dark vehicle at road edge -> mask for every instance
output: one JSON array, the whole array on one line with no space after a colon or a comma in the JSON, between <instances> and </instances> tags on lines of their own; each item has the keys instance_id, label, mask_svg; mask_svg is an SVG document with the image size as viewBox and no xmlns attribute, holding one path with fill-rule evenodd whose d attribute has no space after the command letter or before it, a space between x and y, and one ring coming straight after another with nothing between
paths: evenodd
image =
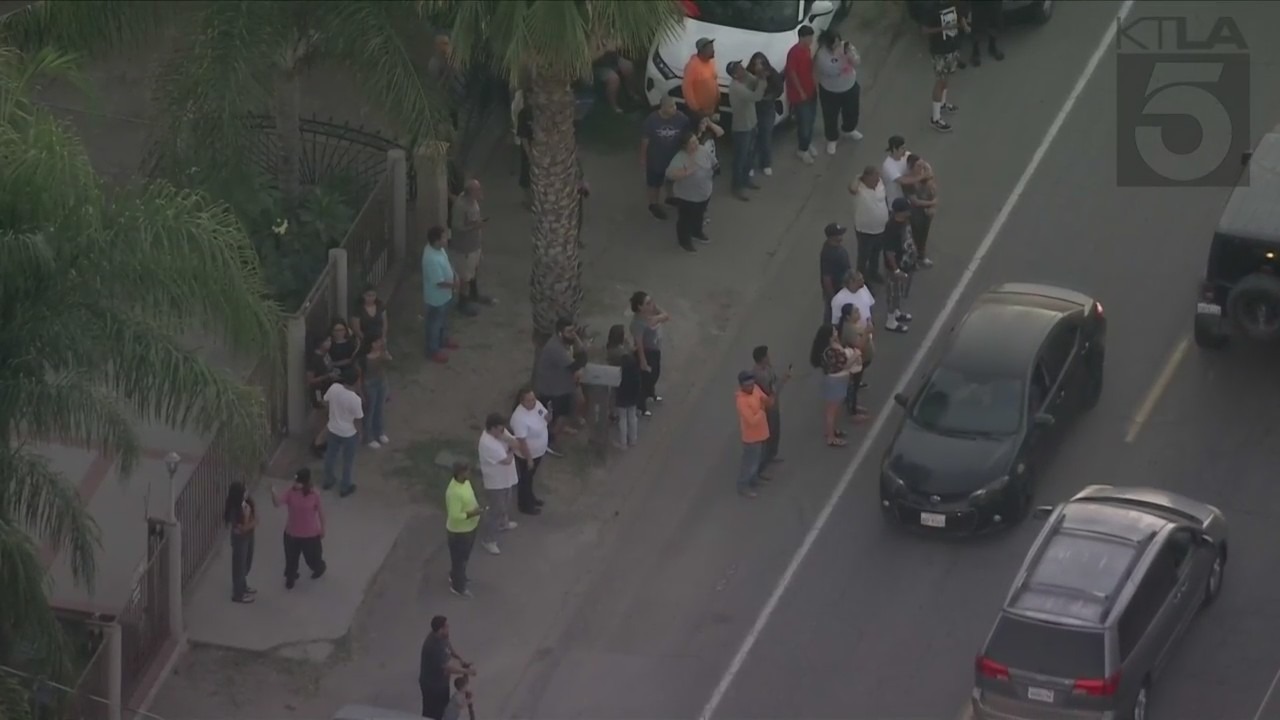
<instances>
[{"instance_id":1,"label":"dark vehicle at road edge","mask_svg":"<svg viewBox=\"0 0 1280 720\"><path fill-rule=\"evenodd\" d=\"M1253 152L1244 154L1241 179L1231 193L1212 240L1194 318L1194 340L1201 348L1218 349L1225 347L1234 335L1268 344L1280 340L1280 125L1262 138Z\"/></svg>"},{"instance_id":2,"label":"dark vehicle at road edge","mask_svg":"<svg viewBox=\"0 0 1280 720\"><path fill-rule=\"evenodd\" d=\"M893 521L928 532L970 534L1012 525L1030 512L1038 472L1049 460L1064 431L1077 416L1095 407L1102 393L1105 356L1106 321L1101 303L1077 291L1039 284L1013 283L996 287L978 297L965 317L952 330L947 347L913 396L900 393L894 398L905 411L883 460L879 486L882 511Z\"/></svg>"}]
</instances>

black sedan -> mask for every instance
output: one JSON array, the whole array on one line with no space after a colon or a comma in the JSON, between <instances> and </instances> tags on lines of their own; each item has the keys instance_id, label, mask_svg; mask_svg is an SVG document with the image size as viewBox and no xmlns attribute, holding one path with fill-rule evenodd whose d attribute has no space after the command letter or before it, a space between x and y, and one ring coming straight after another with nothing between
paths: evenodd
<instances>
[{"instance_id":1,"label":"black sedan","mask_svg":"<svg viewBox=\"0 0 1280 720\"><path fill-rule=\"evenodd\" d=\"M1102 392L1106 325L1102 304L1078 292L1041 284L1005 284L983 294L951 333L948 347L914 395L898 394L894 399L906 410L881 467L880 495L883 511L900 523L937 532L971 533L1000 527L1020 520L1030 511L1037 470L1048 461L1062 430L1073 417L1096 406Z\"/></svg>"}]
</instances>

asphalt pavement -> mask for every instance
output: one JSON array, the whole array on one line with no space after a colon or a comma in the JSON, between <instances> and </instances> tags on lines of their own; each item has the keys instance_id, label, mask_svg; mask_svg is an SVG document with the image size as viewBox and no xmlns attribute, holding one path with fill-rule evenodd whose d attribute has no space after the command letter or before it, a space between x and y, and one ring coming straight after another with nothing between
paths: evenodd
<instances>
[{"instance_id":1,"label":"asphalt pavement","mask_svg":"<svg viewBox=\"0 0 1280 720\"><path fill-rule=\"evenodd\" d=\"M1045 140L1120 6L1118 2L1061 3L1050 26L1011 32L1007 60L957 74L950 99L962 108L948 137L926 128L929 64L918 41L898 45L866 105L863 146L819 162L825 180L793 227L794 247L750 312L752 318L722 363L724 380L695 397L677 400L682 428L668 453L652 461L627 497L580 584L548 626L544 649L511 697L503 716L553 718L697 718L747 637L754 641L715 709L716 718L963 718L974 656L1037 528L1035 521L982 540L948 543L886 526L877 507L876 475L892 419L798 565L791 563L866 434L854 431L851 447L837 451L821 445L818 379L804 362L821 307L815 274L823 224L851 219L845 187L862 165L881 161L884 137L898 132L938 170L942 204L930 249L938 265L917 278L909 304L918 319L909 335L880 337L877 363L868 373L870 407L888 409L888 397L1010 197L1017 195L959 304L1001 281L1043 281L1077 288L1102 300L1110 322L1105 395L1097 408L1076 427L1039 483L1038 501L1051 504L1090 483L1143 484L1175 490L1220 506L1231 523L1231 559L1221 600L1198 620L1155 689L1152 710L1160 718L1280 718L1280 697L1264 703L1280 665L1280 583L1274 580L1280 552L1270 527L1280 493L1272 477L1280 451L1275 353L1239 345L1215 355L1188 345L1196 283L1227 188L1116 188L1115 60L1108 51L1047 146ZM742 500L732 492L739 447L732 398L735 371L749 365L751 346L767 342L778 364L796 363L797 375L783 398L785 460L759 500ZM1280 26L1280 6L1264 3L1151 3L1134 9L1142 15L1231 15L1253 46L1253 140L1280 119L1280 88L1274 84L1280 52L1260 30ZM1034 157L1040 166L1025 184L1018 182ZM781 584L786 586L776 605L765 605Z\"/></svg>"}]
</instances>

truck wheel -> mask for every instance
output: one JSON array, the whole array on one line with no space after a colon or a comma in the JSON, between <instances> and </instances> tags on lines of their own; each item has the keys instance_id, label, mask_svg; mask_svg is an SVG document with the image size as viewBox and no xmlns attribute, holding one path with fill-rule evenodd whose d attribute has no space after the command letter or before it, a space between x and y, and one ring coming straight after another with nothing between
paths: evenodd
<instances>
[{"instance_id":1,"label":"truck wheel","mask_svg":"<svg viewBox=\"0 0 1280 720\"><path fill-rule=\"evenodd\" d=\"M1261 273L1254 273L1245 277L1232 288L1227 303L1227 314L1248 338L1258 341L1268 342L1280 339L1280 279L1273 275Z\"/></svg>"}]
</instances>

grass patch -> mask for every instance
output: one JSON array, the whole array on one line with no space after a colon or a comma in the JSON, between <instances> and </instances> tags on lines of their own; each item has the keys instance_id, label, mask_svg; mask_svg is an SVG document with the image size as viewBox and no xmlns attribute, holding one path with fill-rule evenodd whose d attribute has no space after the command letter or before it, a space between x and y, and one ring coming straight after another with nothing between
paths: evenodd
<instances>
[{"instance_id":1,"label":"grass patch","mask_svg":"<svg viewBox=\"0 0 1280 720\"><path fill-rule=\"evenodd\" d=\"M602 100L597 100L579 125L578 140L583 147L602 154L616 154L632 151L638 146L640 135L640 126L646 111L642 109L629 111L621 114L615 112Z\"/></svg>"},{"instance_id":2,"label":"grass patch","mask_svg":"<svg viewBox=\"0 0 1280 720\"><path fill-rule=\"evenodd\" d=\"M474 462L475 447L473 442L429 438L414 441L396 452L397 464L391 468L391 474L401 481L413 498L427 502L436 507L443 507L445 490L451 479L451 469L437 462L444 456L449 455Z\"/></svg>"}]
</instances>

